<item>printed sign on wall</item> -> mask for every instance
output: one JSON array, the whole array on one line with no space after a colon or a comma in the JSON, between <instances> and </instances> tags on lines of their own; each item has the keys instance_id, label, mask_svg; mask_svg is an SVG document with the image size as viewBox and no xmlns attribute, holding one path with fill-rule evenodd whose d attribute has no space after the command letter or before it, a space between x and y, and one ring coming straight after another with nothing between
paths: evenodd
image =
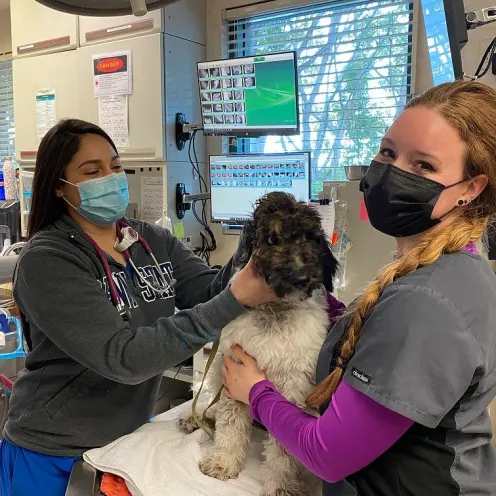
<instances>
[{"instance_id":1,"label":"printed sign on wall","mask_svg":"<svg viewBox=\"0 0 496 496\"><path fill-rule=\"evenodd\" d=\"M93 66L94 92L95 98L120 95L129 95L133 93L132 84L132 70L131 51L126 51L98 54L92 56Z\"/></svg>"},{"instance_id":2,"label":"printed sign on wall","mask_svg":"<svg viewBox=\"0 0 496 496\"><path fill-rule=\"evenodd\" d=\"M51 128L57 123L56 110L55 90L51 89L37 90L35 97L36 99L36 118L37 136L40 141Z\"/></svg>"}]
</instances>

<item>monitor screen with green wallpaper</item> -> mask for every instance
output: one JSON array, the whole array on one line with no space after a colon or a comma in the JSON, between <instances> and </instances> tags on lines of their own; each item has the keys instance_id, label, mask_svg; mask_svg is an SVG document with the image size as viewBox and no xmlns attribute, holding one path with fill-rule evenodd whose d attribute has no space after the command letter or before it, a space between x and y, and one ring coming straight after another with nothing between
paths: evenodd
<instances>
[{"instance_id":1,"label":"monitor screen with green wallpaper","mask_svg":"<svg viewBox=\"0 0 496 496\"><path fill-rule=\"evenodd\" d=\"M280 53L208 62L198 63L198 73L204 134L209 135L220 135L252 137L267 135L290 135L299 134L299 115L296 52Z\"/></svg>"}]
</instances>

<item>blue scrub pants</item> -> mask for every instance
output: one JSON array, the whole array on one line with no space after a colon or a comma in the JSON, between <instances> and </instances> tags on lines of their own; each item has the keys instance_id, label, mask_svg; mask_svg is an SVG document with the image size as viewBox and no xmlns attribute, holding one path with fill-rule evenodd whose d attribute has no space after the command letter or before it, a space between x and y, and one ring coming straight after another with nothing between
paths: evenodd
<instances>
[{"instance_id":1,"label":"blue scrub pants","mask_svg":"<svg viewBox=\"0 0 496 496\"><path fill-rule=\"evenodd\" d=\"M41 454L19 447L3 439L0 442L0 496L64 496L67 488L72 468L81 457L61 457Z\"/></svg>"}]
</instances>

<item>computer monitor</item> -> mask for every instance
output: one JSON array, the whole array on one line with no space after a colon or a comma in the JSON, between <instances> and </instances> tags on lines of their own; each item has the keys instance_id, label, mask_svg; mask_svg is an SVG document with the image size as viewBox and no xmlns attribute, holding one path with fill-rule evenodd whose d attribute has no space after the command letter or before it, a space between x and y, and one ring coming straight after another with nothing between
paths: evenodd
<instances>
[{"instance_id":1,"label":"computer monitor","mask_svg":"<svg viewBox=\"0 0 496 496\"><path fill-rule=\"evenodd\" d=\"M461 50L468 40L467 27L463 0L421 0L430 59L434 85L459 79L463 76Z\"/></svg>"},{"instance_id":2,"label":"computer monitor","mask_svg":"<svg viewBox=\"0 0 496 496\"><path fill-rule=\"evenodd\" d=\"M286 52L265 55L198 63L198 75L203 128L204 133L208 135L221 135L245 137L255 137L265 135L292 135L299 134L299 111L296 52Z\"/></svg>"},{"instance_id":3,"label":"computer monitor","mask_svg":"<svg viewBox=\"0 0 496 496\"><path fill-rule=\"evenodd\" d=\"M254 203L266 193L274 191L283 191L293 194L298 200L309 201L310 197L310 153L282 153L280 154L253 154L210 156L211 206L211 217L214 222L233 223L241 223L251 219Z\"/></svg>"}]
</instances>

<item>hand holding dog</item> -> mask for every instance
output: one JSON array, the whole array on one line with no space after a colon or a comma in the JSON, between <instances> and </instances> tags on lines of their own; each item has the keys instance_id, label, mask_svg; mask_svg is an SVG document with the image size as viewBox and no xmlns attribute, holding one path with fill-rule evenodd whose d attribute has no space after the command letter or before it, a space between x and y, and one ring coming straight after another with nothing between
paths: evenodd
<instances>
[{"instance_id":1,"label":"hand holding dog","mask_svg":"<svg viewBox=\"0 0 496 496\"><path fill-rule=\"evenodd\" d=\"M228 397L249 405L249 395L252 388L257 383L267 379L265 373L261 371L256 360L245 352L239 345L231 346L231 353L239 363L235 362L229 355L224 356L222 369L223 379L223 383L226 388L224 392Z\"/></svg>"},{"instance_id":2,"label":"hand holding dog","mask_svg":"<svg viewBox=\"0 0 496 496\"><path fill-rule=\"evenodd\" d=\"M254 307L277 300L277 297L275 293L262 277L258 274L255 263L251 258L248 263L238 274L231 285L231 292L240 304L247 307Z\"/></svg>"}]
</instances>

